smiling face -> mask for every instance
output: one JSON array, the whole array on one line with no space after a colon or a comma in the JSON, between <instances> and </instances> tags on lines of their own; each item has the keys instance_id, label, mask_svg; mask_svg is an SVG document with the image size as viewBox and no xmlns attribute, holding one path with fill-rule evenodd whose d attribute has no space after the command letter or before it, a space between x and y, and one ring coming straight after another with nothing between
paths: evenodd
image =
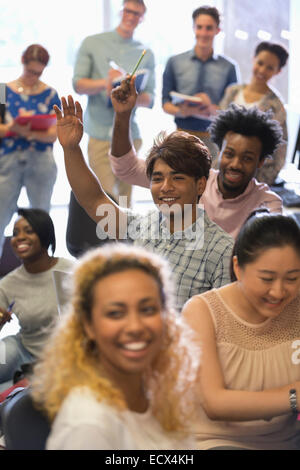
<instances>
[{"instance_id":1,"label":"smiling face","mask_svg":"<svg viewBox=\"0 0 300 470\"><path fill-rule=\"evenodd\" d=\"M213 43L215 36L219 33L220 29L217 24L215 20L212 16L204 14L199 14L196 18L194 22L193 28L196 40L196 47L202 49L209 50L213 49Z\"/></svg>"},{"instance_id":2,"label":"smiling face","mask_svg":"<svg viewBox=\"0 0 300 470\"><path fill-rule=\"evenodd\" d=\"M258 55L254 57L253 63L253 67L252 72L254 80L258 83L267 84L270 79L274 76L280 72L280 62L278 57L274 54L266 50L262 50Z\"/></svg>"},{"instance_id":3,"label":"smiling face","mask_svg":"<svg viewBox=\"0 0 300 470\"><path fill-rule=\"evenodd\" d=\"M282 311L295 297L298 293L300 288L300 257L298 252L290 245L286 245L282 247L269 248L265 251L253 262L247 264L243 267L240 267L236 257L234 257L234 271L238 281L238 285L243 295L246 307L239 310L241 311L248 312L246 319L251 322L256 323L262 322L268 318L273 318L278 316Z\"/></svg>"},{"instance_id":4,"label":"smiling face","mask_svg":"<svg viewBox=\"0 0 300 470\"><path fill-rule=\"evenodd\" d=\"M123 272L113 273L98 281L94 286L93 303L91 314L91 321L84 324L88 337L96 342L100 356L101 363L109 377L117 381L128 378L128 374L142 375L150 365L159 352L162 344L163 330L162 305L159 286L156 280L151 276L139 269L131 269Z\"/></svg>"},{"instance_id":5,"label":"smiling face","mask_svg":"<svg viewBox=\"0 0 300 470\"><path fill-rule=\"evenodd\" d=\"M143 19L145 11L144 6L135 2L129 1L124 4L122 12L121 21L117 29L121 36L129 38L133 35L134 31L139 24Z\"/></svg>"},{"instance_id":6,"label":"smiling face","mask_svg":"<svg viewBox=\"0 0 300 470\"><path fill-rule=\"evenodd\" d=\"M170 215L170 209L174 210L174 215L180 215L193 213L192 218L192 222L195 222L197 204L199 197L204 191L206 183L206 178L202 177L197 180L193 177L177 171L173 169L162 160L161 159L157 159L154 164L150 183L150 187L154 203L158 206L159 209L163 214Z\"/></svg>"},{"instance_id":7,"label":"smiling face","mask_svg":"<svg viewBox=\"0 0 300 470\"><path fill-rule=\"evenodd\" d=\"M47 252L46 248L42 247L39 237L34 231L32 227L27 220L23 217L19 217L15 223L11 240L11 245L14 252L17 257L24 261L32 261L39 258L43 252Z\"/></svg>"},{"instance_id":8,"label":"smiling face","mask_svg":"<svg viewBox=\"0 0 300 470\"><path fill-rule=\"evenodd\" d=\"M249 137L229 131L225 136L219 158L219 166L218 185L224 199L232 198L236 197L244 192L251 179L255 176L257 169L261 167L264 161L265 160L260 160L262 149L262 144L259 138L252 136Z\"/></svg>"}]
</instances>

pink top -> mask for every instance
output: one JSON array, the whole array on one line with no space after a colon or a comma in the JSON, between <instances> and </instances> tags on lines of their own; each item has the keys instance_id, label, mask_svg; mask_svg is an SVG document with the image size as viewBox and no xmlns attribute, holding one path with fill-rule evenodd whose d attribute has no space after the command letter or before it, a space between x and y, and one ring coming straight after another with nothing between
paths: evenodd
<instances>
[{"instance_id":1,"label":"pink top","mask_svg":"<svg viewBox=\"0 0 300 470\"><path fill-rule=\"evenodd\" d=\"M271 190L268 185L264 183L260 183L254 178L250 181L245 191L240 195L235 198L229 199L224 199L218 187L217 177L219 172L218 170L211 169L205 190L199 202L203 204L209 218L217 224L235 239L241 227L250 213L256 209L264 207L274 213L282 213L282 201L280 197ZM110 155L110 161L113 173L120 179L130 184L150 188L149 180L146 175L146 165L144 160L137 157L135 150L131 149L128 153L119 158Z\"/></svg>"},{"instance_id":2,"label":"pink top","mask_svg":"<svg viewBox=\"0 0 300 470\"><path fill-rule=\"evenodd\" d=\"M235 198L225 199L219 190L217 179L219 171L211 168L205 191L200 200L204 207L208 215L214 222L220 226L235 239L241 227L251 212L258 208L266 207L270 212L277 213L282 213L282 200L277 194L270 190L269 186L264 183L260 183L253 177L243 193Z\"/></svg>"}]
</instances>

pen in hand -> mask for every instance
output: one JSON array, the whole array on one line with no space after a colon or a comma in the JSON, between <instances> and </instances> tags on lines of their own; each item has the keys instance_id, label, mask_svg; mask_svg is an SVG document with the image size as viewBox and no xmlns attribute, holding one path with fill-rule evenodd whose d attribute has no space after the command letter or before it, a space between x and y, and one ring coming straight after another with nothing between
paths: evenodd
<instances>
[{"instance_id":1,"label":"pen in hand","mask_svg":"<svg viewBox=\"0 0 300 470\"><path fill-rule=\"evenodd\" d=\"M143 50L143 51L139 59L130 76L128 79L130 82L130 80L134 75L138 68L146 52L146 50Z\"/></svg>"},{"instance_id":2,"label":"pen in hand","mask_svg":"<svg viewBox=\"0 0 300 470\"><path fill-rule=\"evenodd\" d=\"M14 302L13 300L9 306L7 311L10 313L12 313L12 310L15 303L15 300Z\"/></svg>"},{"instance_id":3,"label":"pen in hand","mask_svg":"<svg viewBox=\"0 0 300 470\"><path fill-rule=\"evenodd\" d=\"M6 322L11 320L11 316L13 307L15 303L15 301L12 301L8 307L8 309L4 312L0 311L0 323L6 323Z\"/></svg>"}]
</instances>

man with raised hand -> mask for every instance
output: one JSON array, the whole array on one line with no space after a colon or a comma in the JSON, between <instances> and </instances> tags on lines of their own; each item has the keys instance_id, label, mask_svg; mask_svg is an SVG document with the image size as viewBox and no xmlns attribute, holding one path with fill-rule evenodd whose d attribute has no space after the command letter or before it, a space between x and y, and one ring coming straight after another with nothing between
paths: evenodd
<instances>
[{"instance_id":1,"label":"man with raised hand","mask_svg":"<svg viewBox=\"0 0 300 470\"><path fill-rule=\"evenodd\" d=\"M208 150L196 136L176 131L168 136L160 136L151 149L147 161L147 173L150 180L150 190L156 207L146 215L133 214L114 203L103 190L101 183L89 169L85 162L80 146L83 131L81 106L69 96L68 101L62 97L63 113L56 107L58 138L63 148L67 175L73 191L80 204L97 224L97 232L102 239L104 231L110 238L126 240L145 247L159 254L168 260L173 273L176 291L176 305L179 310L187 300L194 295L230 282L229 267L233 244L233 239L218 226L212 222L197 204L204 190L211 162ZM116 133L125 114L130 114L136 98L134 79L129 82L123 82L122 87L126 87L127 98L118 89L112 92L112 100L116 110L115 129ZM121 112L117 111L119 104Z\"/></svg>"},{"instance_id":2,"label":"man with raised hand","mask_svg":"<svg viewBox=\"0 0 300 470\"><path fill-rule=\"evenodd\" d=\"M255 175L257 171L264 163L265 159L270 158L281 141L282 131L278 122L272 119L270 114L261 111L255 107L248 109L237 105L233 105L225 111L220 112L211 125L209 129L212 141L216 143L220 150L218 163L219 170L211 169L205 190L200 200L209 218L235 238L249 214L256 209L264 207L271 212L282 213L282 199L271 190L267 184L257 182ZM131 184L149 187L150 181L147 175L145 161L137 156L130 143L128 122L130 118L130 112L122 112L120 103L116 108L115 129L113 134L112 149L110 159L113 171L121 179Z\"/></svg>"}]
</instances>

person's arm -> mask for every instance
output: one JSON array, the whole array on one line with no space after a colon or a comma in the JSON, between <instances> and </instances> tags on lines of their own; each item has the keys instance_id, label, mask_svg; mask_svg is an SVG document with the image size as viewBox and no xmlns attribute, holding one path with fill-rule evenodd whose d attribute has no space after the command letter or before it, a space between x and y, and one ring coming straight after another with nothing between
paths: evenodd
<instances>
[{"instance_id":1,"label":"person's arm","mask_svg":"<svg viewBox=\"0 0 300 470\"><path fill-rule=\"evenodd\" d=\"M287 414L291 413L289 399L289 389L295 388L300 395L300 382L296 382L279 388L255 392L240 390L230 390L226 388L221 363L218 354L215 329L209 309L205 301L200 297L194 297L186 303L183 309L183 315L189 324L196 332L199 335L202 349L202 356L199 385L203 407L208 417L213 420L228 421L247 421L263 419L268 420L276 416Z\"/></svg>"},{"instance_id":2,"label":"person's arm","mask_svg":"<svg viewBox=\"0 0 300 470\"><path fill-rule=\"evenodd\" d=\"M150 187L150 182L146 174L146 162L142 158L138 158L134 148L132 147L130 151L126 154L120 157L116 157L109 152L109 158L112 170L115 176L122 181L127 182L125 183L143 187L148 188Z\"/></svg>"},{"instance_id":3,"label":"person's arm","mask_svg":"<svg viewBox=\"0 0 300 470\"><path fill-rule=\"evenodd\" d=\"M94 95L98 94L102 91L107 89L110 81L109 77L96 78L92 78L93 60L91 52L90 38L86 38L82 43L78 51L76 59L74 68L73 85L74 90L79 94Z\"/></svg>"},{"instance_id":4,"label":"person's arm","mask_svg":"<svg viewBox=\"0 0 300 470\"><path fill-rule=\"evenodd\" d=\"M12 312L10 311L0 307L0 331L2 328L6 323L11 321L12 317L11 318Z\"/></svg>"},{"instance_id":5,"label":"person's arm","mask_svg":"<svg viewBox=\"0 0 300 470\"><path fill-rule=\"evenodd\" d=\"M111 200L102 189L101 184L87 166L79 144L83 134L82 114L82 108L78 102L74 103L72 96L68 96L68 102L64 97L61 99L63 112L55 105L54 108L57 118L57 133L59 141L63 148L67 176L72 189L79 203L94 221L98 222L107 217L107 212L114 218L106 225L104 230L110 235L119 238L119 223L122 223L126 213L120 209L118 205ZM103 214L100 205L106 205L102 207L108 209Z\"/></svg>"},{"instance_id":6,"label":"person's arm","mask_svg":"<svg viewBox=\"0 0 300 470\"><path fill-rule=\"evenodd\" d=\"M129 152L133 146L130 128L130 122L131 114L136 105L137 97L138 95L135 88L135 76L130 79L128 78L122 81L120 86L113 89L111 95L111 99L115 114L114 115L113 129L112 133L111 152L115 157L121 157Z\"/></svg>"},{"instance_id":7,"label":"person's arm","mask_svg":"<svg viewBox=\"0 0 300 470\"><path fill-rule=\"evenodd\" d=\"M202 98L203 102L198 106L190 106L188 102L184 102L177 105L173 104L170 98L170 91L177 91L175 72L174 71L172 58L170 58L165 68L163 75L162 100L162 106L164 111L168 114L172 115L176 117L184 118L198 115L202 117L210 114L210 109L211 101L207 94L203 93L198 93L194 95Z\"/></svg>"},{"instance_id":8,"label":"person's arm","mask_svg":"<svg viewBox=\"0 0 300 470\"><path fill-rule=\"evenodd\" d=\"M135 87L135 76L129 82L125 80L122 82L120 87L116 88L112 91L111 98L115 113L112 137L111 149L109 157L113 172L120 179L130 184L136 184L145 187L149 187L149 181L146 175L146 165L144 160L137 158L132 141L130 129L130 121L131 113L136 104L137 98L137 93Z\"/></svg>"},{"instance_id":9,"label":"person's arm","mask_svg":"<svg viewBox=\"0 0 300 470\"><path fill-rule=\"evenodd\" d=\"M152 98L151 95L145 92L143 92L138 94L136 102L136 106L141 107L150 107L152 102Z\"/></svg>"},{"instance_id":10,"label":"person's arm","mask_svg":"<svg viewBox=\"0 0 300 470\"><path fill-rule=\"evenodd\" d=\"M1 281L0 296L0 331L2 328L6 323L11 321L12 317L12 312L13 308L9 309L9 303L6 295L6 291L3 287L3 282L5 278Z\"/></svg>"},{"instance_id":11,"label":"person's arm","mask_svg":"<svg viewBox=\"0 0 300 470\"><path fill-rule=\"evenodd\" d=\"M0 123L0 138L1 138L5 137L8 132L10 131L13 124L13 121L9 123Z\"/></svg>"},{"instance_id":12,"label":"person's arm","mask_svg":"<svg viewBox=\"0 0 300 470\"><path fill-rule=\"evenodd\" d=\"M213 254L213 259L217 258L217 262L213 271L211 280L211 284L213 288L218 288L231 283L230 272L230 265L232 254L233 244L233 240L228 233L226 236L224 235L214 247Z\"/></svg>"},{"instance_id":13,"label":"person's arm","mask_svg":"<svg viewBox=\"0 0 300 470\"><path fill-rule=\"evenodd\" d=\"M178 91L176 85L175 76L172 63L172 58L170 58L167 63L165 69L163 73L162 96L162 106L164 111L169 114L174 116L179 115L180 111L180 107L172 103L170 99L170 91Z\"/></svg>"},{"instance_id":14,"label":"person's arm","mask_svg":"<svg viewBox=\"0 0 300 470\"><path fill-rule=\"evenodd\" d=\"M34 140L45 143L54 143L57 137L57 129L56 124L55 124L48 129L43 131L38 131L30 130L27 137L28 140Z\"/></svg>"},{"instance_id":15,"label":"person's arm","mask_svg":"<svg viewBox=\"0 0 300 470\"><path fill-rule=\"evenodd\" d=\"M107 89L108 83L107 79L100 79L82 78L75 82L74 88L76 92L80 95L84 94L89 95L95 95L100 93L102 91Z\"/></svg>"}]
</instances>

